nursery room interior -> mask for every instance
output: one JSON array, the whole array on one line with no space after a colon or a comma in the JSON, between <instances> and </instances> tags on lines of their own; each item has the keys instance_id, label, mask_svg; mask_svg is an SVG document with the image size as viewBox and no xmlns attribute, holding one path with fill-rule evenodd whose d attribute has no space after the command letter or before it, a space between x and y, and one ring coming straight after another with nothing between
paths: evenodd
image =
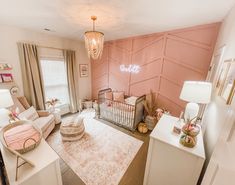
<instances>
[{"instance_id":1,"label":"nursery room interior","mask_svg":"<svg viewBox=\"0 0 235 185\"><path fill-rule=\"evenodd\" d=\"M235 96L235 0L181 0L177 1L169 0L106 0L39 0L35 1L27 0L0 0L0 185L232 185L235 181Z\"/></svg>"}]
</instances>

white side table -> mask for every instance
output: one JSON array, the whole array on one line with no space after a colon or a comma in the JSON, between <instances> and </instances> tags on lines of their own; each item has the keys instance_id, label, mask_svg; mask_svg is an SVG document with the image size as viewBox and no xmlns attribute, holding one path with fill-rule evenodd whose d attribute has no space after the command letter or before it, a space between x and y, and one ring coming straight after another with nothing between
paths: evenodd
<instances>
[{"instance_id":1,"label":"white side table","mask_svg":"<svg viewBox=\"0 0 235 185\"><path fill-rule=\"evenodd\" d=\"M52 113L54 115L56 124L62 123L61 122L61 116L60 109L56 108Z\"/></svg>"}]
</instances>

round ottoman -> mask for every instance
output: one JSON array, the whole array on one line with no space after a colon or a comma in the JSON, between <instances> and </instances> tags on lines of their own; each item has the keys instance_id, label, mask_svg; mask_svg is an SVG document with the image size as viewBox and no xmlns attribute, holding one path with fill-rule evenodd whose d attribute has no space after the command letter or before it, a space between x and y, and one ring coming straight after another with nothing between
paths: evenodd
<instances>
[{"instance_id":1,"label":"round ottoman","mask_svg":"<svg viewBox=\"0 0 235 185\"><path fill-rule=\"evenodd\" d=\"M60 127L60 131L62 138L63 141L74 141L78 140L82 138L85 132L85 129L83 121L83 117L77 116L79 117L70 117L66 119L62 122Z\"/></svg>"}]
</instances>

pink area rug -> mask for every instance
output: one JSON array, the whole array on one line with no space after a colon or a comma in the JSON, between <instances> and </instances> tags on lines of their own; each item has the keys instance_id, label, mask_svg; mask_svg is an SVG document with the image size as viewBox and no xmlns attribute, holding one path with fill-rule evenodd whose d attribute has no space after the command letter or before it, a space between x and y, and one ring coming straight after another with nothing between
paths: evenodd
<instances>
[{"instance_id":1,"label":"pink area rug","mask_svg":"<svg viewBox=\"0 0 235 185\"><path fill-rule=\"evenodd\" d=\"M86 132L84 136L81 140L73 142L63 142L61 139L60 133L58 132L53 133L47 140L49 144L77 175L82 179L85 184L90 185L116 185L118 184L143 143L143 142L137 139L119 131L92 118L89 114L84 120Z\"/></svg>"}]
</instances>

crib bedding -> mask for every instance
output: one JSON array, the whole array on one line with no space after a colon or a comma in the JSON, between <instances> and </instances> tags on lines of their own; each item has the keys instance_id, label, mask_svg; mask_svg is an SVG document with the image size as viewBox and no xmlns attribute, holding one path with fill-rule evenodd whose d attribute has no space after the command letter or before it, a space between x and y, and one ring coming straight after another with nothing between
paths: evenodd
<instances>
[{"instance_id":1,"label":"crib bedding","mask_svg":"<svg viewBox=\"0 0 235 185\"><path fill-rule=\"evenodd\" d=\"M103 118L109 121L114 122L127 128L131 128L133 127L135 111L135 107L130 105L128 105L118 102L110 101L108 100L101 104L100 105L100 114L101 118Z\"/></svg>"},{"instance_id":2,"label":"crib bedding","mask_svg":"<svg viewBox=\"0 0 235 185\"><path fill-rule=\"evenodd\" d=\"M125 111L130 112L135 110L135 106L132 104L130 104L118 102L107 100L106 100L102 103L101 104L102 106L108 109L111 108L117 110L115 109L119 110L118 109Z\"/></svg>"},{"instance_id":3,"label":"crib bedding","mask_svg":"<svg viewBox=\"0 0 235 185\"><path fill-rule=\"evenodd\" d=\"M122 125L128 128L132 128L134 120L134 113L132 114L129 113L129 115L126 111L127 114L119 113L114 113L113 111L105 109L100 109L100 118L103 118L109 121L114 122L120 125Z\"/></svg>"},{"instance_id":4,"label":"crib bedding","mask_svg":"<svg viewBox=\"0 0 235 185\"><path fill-rule=\"evenodd\" d=\"M124 101L115 101L109 98L106 97L109 92L113 92L112 89L108 88L109 89L100 90L98 95L99 113L98 112L99 118L104 119L106 120L133 131L135 130L139 122L142 120L143 116L143 102L145 99L145 95L138 97L130 96L124 99Z\"/></svg>"},{"instance_id":5,"label":"crib bedding","mask_svg":"<svg viewBox=\"0 0 235 185\"><path fill-rule=\"evenodd\" d=\"M101 105L100 103L100 110L107 111L107 112L111 112L116 115L119 116L125 116L129 118L134 117L134 110L135 112L134 108L132 108L130 109L124 106L120 105L107 105L106 103L102 103Z\"/></svg>"}]
</instances>

